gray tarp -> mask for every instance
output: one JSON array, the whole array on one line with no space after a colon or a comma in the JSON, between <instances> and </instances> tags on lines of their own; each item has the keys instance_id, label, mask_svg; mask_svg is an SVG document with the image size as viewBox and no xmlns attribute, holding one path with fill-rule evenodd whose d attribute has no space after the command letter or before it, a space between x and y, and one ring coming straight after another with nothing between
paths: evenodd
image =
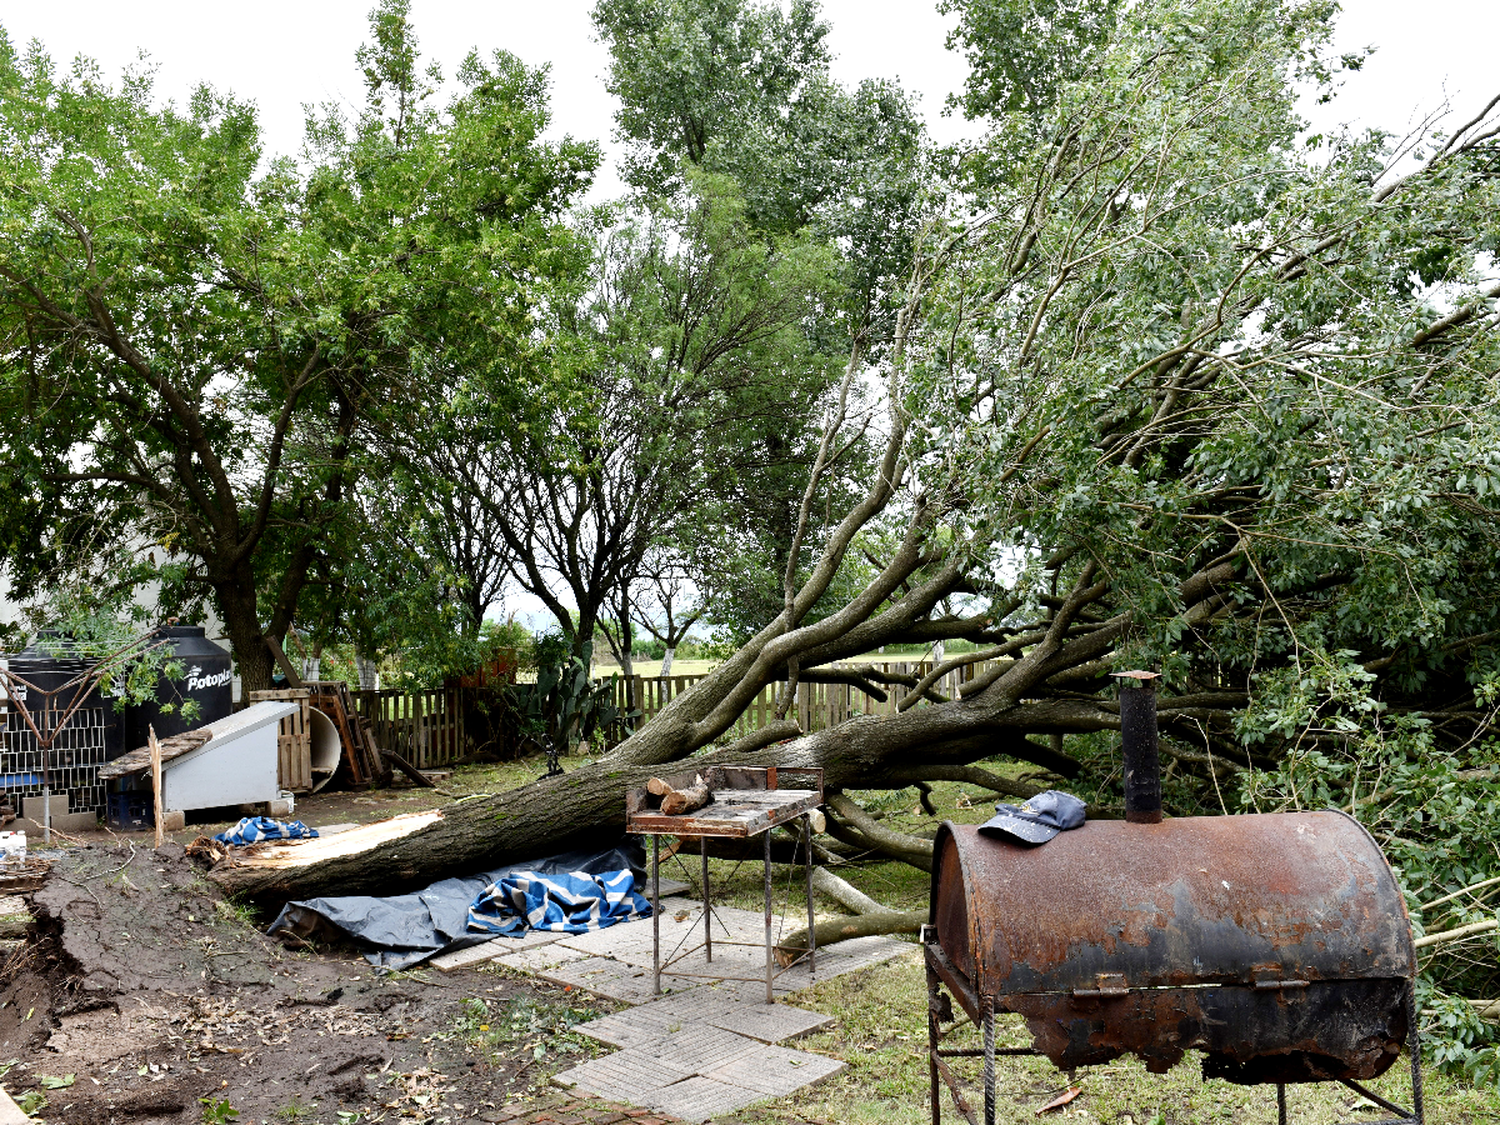
<instances>
[{"instance_id":1,"label":"gray tarp","mask_svg":"<svg viewBox=\"0 0 1500 1125\"><path fill-rule=\"evenodd\" d=\"M328 897L287 903L267 932L305 939L346 937L366 947L367 960L390 971L408 968L438 954L492 939L493 935L467 932L468 907L489 885L514 872L531 871L549 875L578 871L599 874L629 869L635 873L637 886L643 885L644 851L638 844L628 841L608 851L578 851L510 865L474 875L442 879L417 892L389 897L357 896Z\"/></svg>"}]
</instances>

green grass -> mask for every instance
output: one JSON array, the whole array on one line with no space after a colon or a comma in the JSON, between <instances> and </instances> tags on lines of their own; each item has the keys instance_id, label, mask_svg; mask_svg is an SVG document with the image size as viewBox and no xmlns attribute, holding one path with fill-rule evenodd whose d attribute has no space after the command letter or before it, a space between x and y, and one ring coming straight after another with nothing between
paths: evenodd
<instances>
[{"instance_id":1,"label":"green grass","mask_svg":"<svg viewBox=\"0 0 1500 1125\"><path fill-rule=\"evenodd\" d=\"M822 983L793 998L793 1003L836 1017L829 1030L798 1041L790 1046L844 1060L849 1067L833 1079L789 1097L741 1112L735 1119L743 1125L787 1125L818 1121L846 1125L926 1125L929 1121L925 976L919 949L898 960ZM1048 1118L1136 1125L1206 1125L1223 1121L1244 1125L1271 1125L1276 1119L1275 1086L1244 1087L1201 1078L1196 1054L1192 1054L1165 1075L1152 1075L1133 1057L1078 1071L1071 1079L1043 1058L1005 1057L996 1066L997 1122L1037 1122L1037 1110L1072 1083L1082 1088L1078 1098ZM1500 1092L1462 1086L1428 1069L1423 1075L1429 1125L1473 1125L1500 1120ZM1340 1085L1327 1083L1289 1087L1289 1119L1297 1125L1315 1125L1378 1120L1388 1116ZM1370 1086L1385 1098L1410 1106L1409 1069L1403 1059ZM953 1066L967 1082L966 1095L977 1110L983 1103L979 1061L953 1060ZM1000 1046L1026 1046L1030 1038L1018 1016L1003 1016L997 1021ZM980 1046L973 1027L963 1027L944 1046ZM941 1087L944 1123L962 1122L945 1087Z\"/></svg>"}]
</instances>

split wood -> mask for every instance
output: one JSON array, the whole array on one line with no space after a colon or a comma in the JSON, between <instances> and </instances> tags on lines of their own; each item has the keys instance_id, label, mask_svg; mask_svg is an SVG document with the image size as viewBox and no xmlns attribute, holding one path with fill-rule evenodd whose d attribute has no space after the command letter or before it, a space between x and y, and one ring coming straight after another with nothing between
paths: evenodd
<instances>
[{"instance_id":1,"label":"split wood","mask_svg":"<svg viewBox=\"0 0 1500 1125\"><path fill-rule=\"evenodd\" d=\"M652 777L647 784L647 790L653 795L661 797L661 812L665 815L678 815L698 809L708 804L711 798L710 790L702 775L695 775L694 785L682 790L677 790L659 777Z\"/></svg>"}]
</instances>

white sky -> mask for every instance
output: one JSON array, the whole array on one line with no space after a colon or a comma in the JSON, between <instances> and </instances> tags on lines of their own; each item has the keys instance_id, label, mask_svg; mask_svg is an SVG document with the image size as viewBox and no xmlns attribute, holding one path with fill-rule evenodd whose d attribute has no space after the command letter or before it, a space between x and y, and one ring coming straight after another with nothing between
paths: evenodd
<instances>
[{"instance_id":1,"label":"white sky","mask_svg":"<svg viewBox=\"0 0 1500 1125\"><path fill-rule=\"evenodd\" d=\"M36 36L58 62L86 53L115 76L144 48L158 66L158 93L179 100L201 79L257 102L269 153L294 153L300 144L303 102L340 101L351 107L361 104L364 90L352 56L367 34L366 17L375 0L264 0L254 5L219 5L179 0L72 0L68 3L0 0L0 24L18 48ZM1348 0L1336 43L1344 50L1375 44L1380 50L1362 75L1354 76L1319 126L1344 118L1400 131L1448 94L1464 120L1500 89L1495 44L1500 41L1500 5L1491 0L1432 0L1419 6L1395 0ZM470 47L504 47L531 64L552 63L554 133L598 140L609 149L613 101L602 88L607 59L587 17L593 0L457 2L453 0L413 0L413 17L424 53L451 73ZM960 88L966 66L942 45L951 20L937 15L928 0L823 0L840 80L852 83L865 76L896 76L918 93L936 137L950 140L965 124L939 116L945 97ZM616 194L617 180L606 170L594 194L601 199Z\"/></svg>"},{"instance_id":2,"label":"white sky","mask_svg":"<svg viewBox=\"0 0 1500 1125\"><path fill-rule=\"evenodd\" d=\"M72 0L68 3L0 0L0 25L18 48L36 37L60 64L81 53L93 57L112 78L146 49L157 66L158 96L183 101L192 87L203 80L257 103L268 154L295 153L300 145L304 103L341 102L352 108L362 104L364 90L353 52L365 39L372 0L263 0L253 5L222 5L172 0ZM1500 3L1493 0L1348 0L1335 41L1340 50L1379 47L1362 74L1351 76L1333 106L1307 108L1319 129L1344 121L1402 133L1448 96L1455 110L1453 124L1471 118L1500 87L1495 45L1500 42ZM552 64L553 134L600 141L609 154L614 103L602 86L608 56L595 40L588 15L593 0L553 0L549 2L413 0L413 18L424 54L451 74L470 48L505 47L531 65ZM944 50L944 38L954 20L939 17L927 0L823 0L838 79L850 84L869 76L895 76L916 92L938 140L951 140L966 127L961 120L941 117L945 97L961 88L966 67L961 57ZM513 595L508 607L537 627L545 623L533 599ZM591 197L605 200L619 194L619 182L607 165Z\"/></svg>"}]
</instances>

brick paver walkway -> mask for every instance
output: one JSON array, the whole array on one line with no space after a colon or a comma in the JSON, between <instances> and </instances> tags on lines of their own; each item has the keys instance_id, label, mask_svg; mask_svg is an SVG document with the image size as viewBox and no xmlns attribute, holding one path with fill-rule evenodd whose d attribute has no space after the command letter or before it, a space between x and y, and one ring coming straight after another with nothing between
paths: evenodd
<instances>
[{"instance_id":1,"label":"brick paver walkway","mask_svg":"<svg viewBox=\"0 0 1500 1125\"><path fill-rule=\"evenodd\" d=\"M701 936L701 904L675 897L664 899L661 924L664 971L660 997L652 991L652 925L648 922L625 923L579 936L536 932L520 940L502 938L434 959L433 966L446 971L489 960L631 1005L618 1013L578 1026L575 1030L619 1049L555 1075L553 1081L569 1092L507 1108L491 1121L529 1125L581 1125L586 1122L627 1125L719 1121L753 1103L787 1095L842 1071L842 1060L795 1049L784 1044L832 1021L829 1017L784 1004L766 1004L764 914L716 906L713 960L696 943ZM823 980L883 961L910 948L909 944L883 936L846 941L818 953L815 973L805 962L776 976L771 989L780 998Z\"/></svg>"}]
</instances>

